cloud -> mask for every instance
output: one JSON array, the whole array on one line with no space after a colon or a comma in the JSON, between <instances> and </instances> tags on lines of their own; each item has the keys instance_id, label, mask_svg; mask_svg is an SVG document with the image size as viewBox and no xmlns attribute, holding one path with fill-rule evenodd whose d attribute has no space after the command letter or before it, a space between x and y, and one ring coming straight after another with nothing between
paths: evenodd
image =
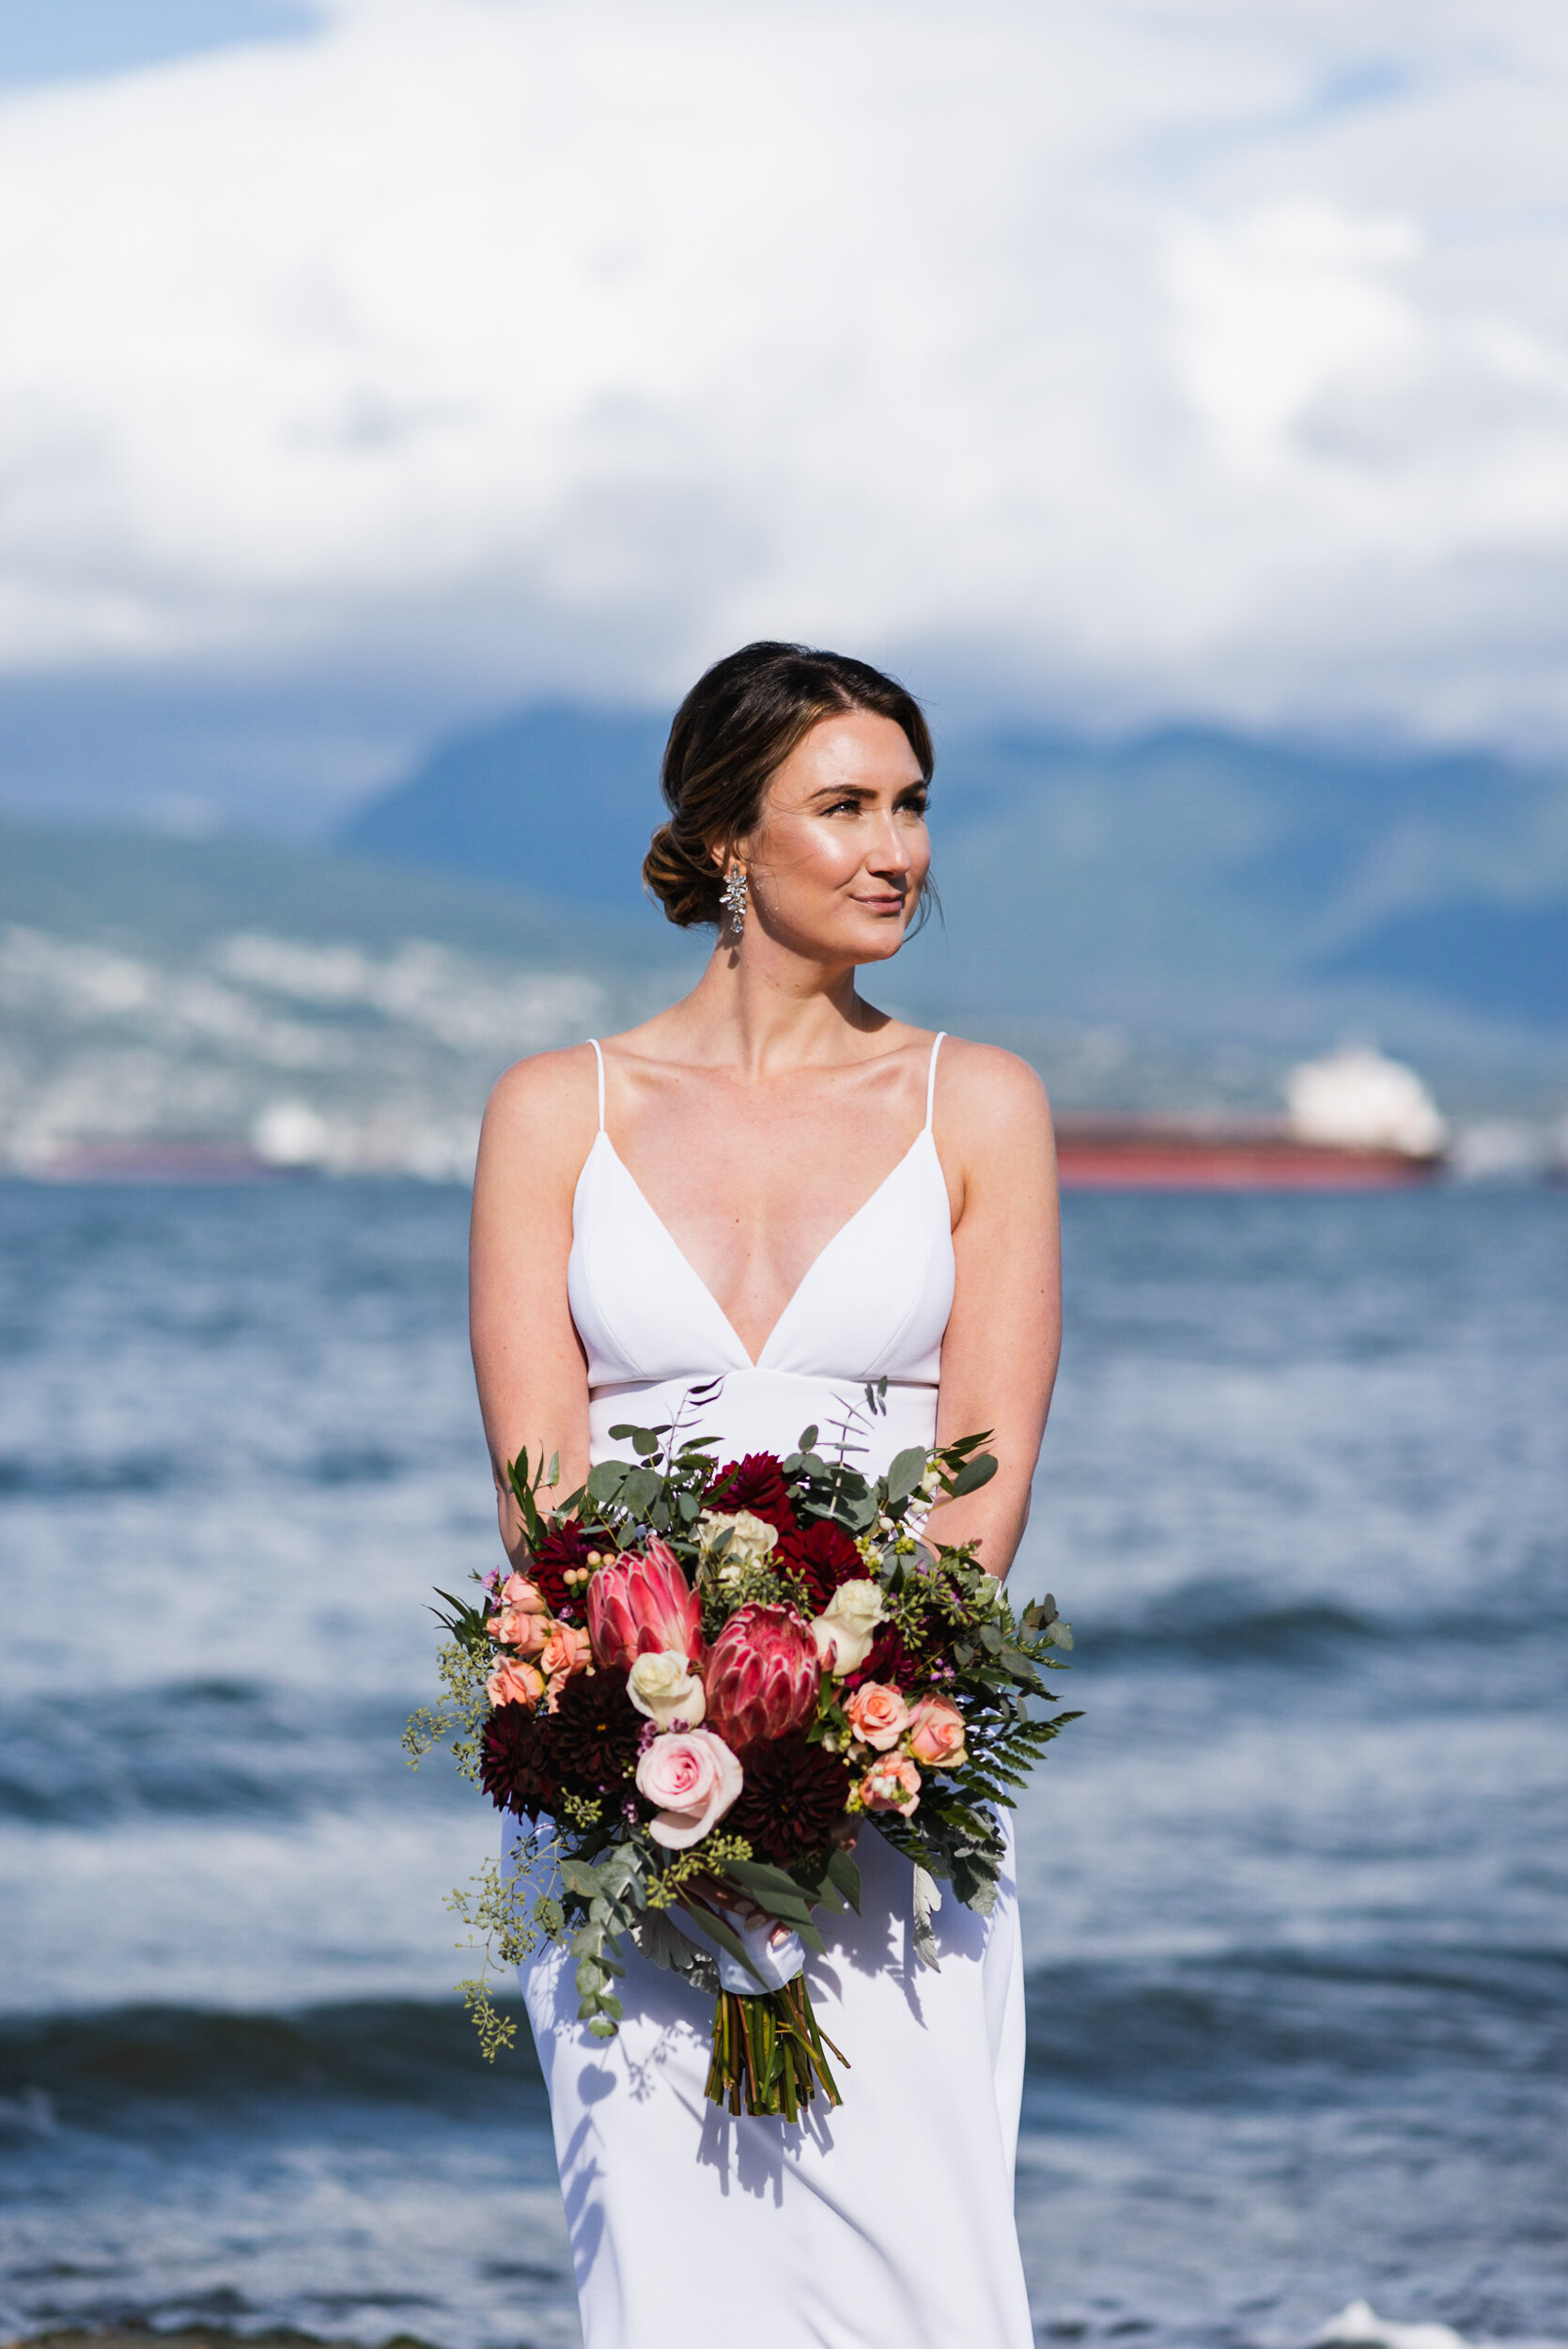
<instances>
[{"instance_id":1,"label":"cloud","mask_svg":"<svg viewBox=\"0 0 1568 2349\"><path fill-rule=\"evenodd\" d=\"M396 669L448 704L567 685L619 698L676 692L701 661L750 632L790 632L881 652L948 692L1110 723L1181 709L1243 721L1532 740L1568 715L1560 648L1568 549L1568 218L1560 129L1568 35L1545 5L1237 5L795 0L334 0L312 40L230 52L0 101L0 663L16 678L87 671Z\"/></svg>"}]
</instances>

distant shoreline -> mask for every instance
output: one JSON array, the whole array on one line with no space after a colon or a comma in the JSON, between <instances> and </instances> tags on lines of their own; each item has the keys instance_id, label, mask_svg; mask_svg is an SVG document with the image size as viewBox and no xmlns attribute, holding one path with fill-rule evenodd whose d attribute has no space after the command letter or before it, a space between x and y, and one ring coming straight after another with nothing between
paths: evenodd
<instances>
[{"instance_id":1,"label":"distant shoreline","mask_svg":"<svg viewBox=\"0 0 1568 2349\"><path fill-rule=\"evenodd\" d=\"M364 2349L364 2344L342 2341L287 2327L272 2327L260 2332L241 2334L225 2326L183 2326L169 2332L130 2323L116 2326L70 2326L50 2328L23 2335L0 2344L0 2349L151 2349L154 2343L158 2349ZM422 2336L400 2332L387 2336L379 2349L434 2349Z\"/></svg>"}]
</instances>

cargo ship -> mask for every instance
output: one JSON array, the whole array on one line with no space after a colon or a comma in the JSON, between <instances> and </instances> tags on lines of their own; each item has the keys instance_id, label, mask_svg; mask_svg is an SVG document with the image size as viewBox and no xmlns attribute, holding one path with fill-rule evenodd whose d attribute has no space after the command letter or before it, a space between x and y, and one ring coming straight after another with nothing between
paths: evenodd
<instances>
[{"instance_id":1,"label":"cargo ship","mask_svg":"<svg viewBox=\"0 0 1568 2349\"><path fill-rule=\"evenodd\" d=\"M1057 1118L1058 1174L1063 1190L1358 1190L1406 1188L1431 1182L1446 1166L1447 1128L1421 1079L1411 1069L1366 1048L1350 1048L1295 1068L1286 1082L1286 1109L1281 1115L1247 1116L1222 1112L1127 1114L1063 1112Z\"/></svg>"}]
</instances>

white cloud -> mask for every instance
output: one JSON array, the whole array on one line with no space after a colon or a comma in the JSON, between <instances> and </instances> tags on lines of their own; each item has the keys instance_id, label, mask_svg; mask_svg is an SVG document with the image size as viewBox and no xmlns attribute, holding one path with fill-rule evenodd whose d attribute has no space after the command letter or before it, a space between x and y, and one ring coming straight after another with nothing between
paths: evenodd
<instances>
[{"instance_id":1,"label":"white cloud","mask_svg":"<svg viewBox=\"0 0 1568 2349\"><path fill-rule=\"evenodd\" d=\"M902 657L915 673L1081 716L1200 709L1262 723L1384 721L1415 732L1529 737L1568 715L1559 630L1568 535L1568 196L1560 134L1567 34L1545 4L1249 6L838 0L334 0L315 40L233 52L0 102L0 660L11 673L111 664L397 662L485 696L564 682L633 693L678 689L698 662L748 632L797 632Z\"/></svg>"}]
</instances>

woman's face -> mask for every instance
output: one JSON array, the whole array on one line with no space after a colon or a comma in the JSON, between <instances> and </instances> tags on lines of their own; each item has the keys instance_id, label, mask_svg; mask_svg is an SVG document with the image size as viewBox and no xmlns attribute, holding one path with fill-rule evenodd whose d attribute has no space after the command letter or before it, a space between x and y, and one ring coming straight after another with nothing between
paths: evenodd
<instances>
[{"instance_id":1,"label":"woman's face","mask_svg":"<svg viewBox=\"0 0 1568 2349\"><path fill-rule=\"evenodd\" d=\"M912 748L899 724L882 716L857 712L823 720L802 739L770 781L759 828L739 847L759 926L781 943L816 958L860 965L892 957L901 945L931 861L925 817L927 788Z\"/></svg>"}]
</instances>

